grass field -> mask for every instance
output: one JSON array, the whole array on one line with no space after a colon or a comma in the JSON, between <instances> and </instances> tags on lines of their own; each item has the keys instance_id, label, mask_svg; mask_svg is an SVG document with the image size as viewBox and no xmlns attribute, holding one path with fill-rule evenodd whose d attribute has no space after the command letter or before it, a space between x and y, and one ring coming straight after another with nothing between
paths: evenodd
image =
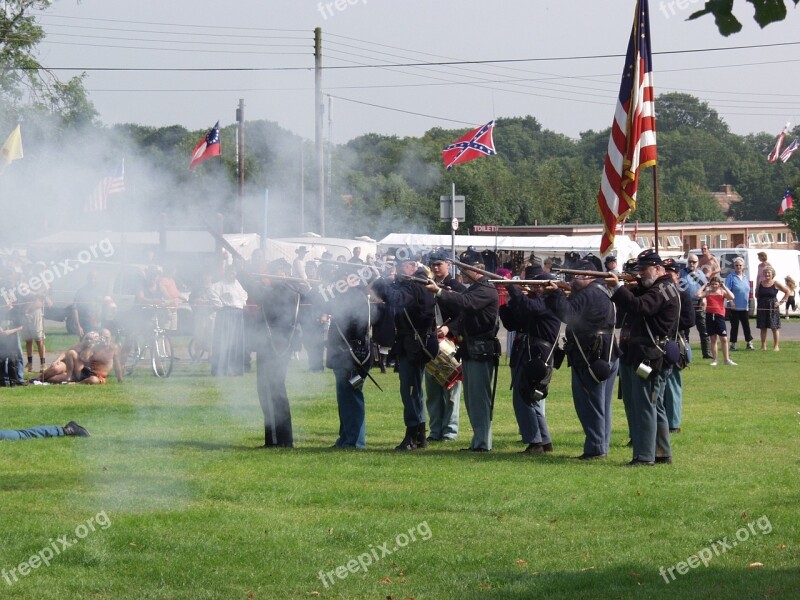
<instances>
[{"instance_id":1,"label":"grass field","mask_svg":"<svg viewBox=\"0 0 800 600\"><path fill-rule=\"evenodd\" d=\"M485 454L459 452L472 435L463 405L460 440L411 453L393 452L404 431L396 375L375 373L386 393L367 383L367 451L330 450L338 429L332 373L310 374L294 362L288 379L297 447L292 450L265 450L254 375L217 381L208 376L208 365L180 362L169 380L158 380L143 369L123 383L97 387L57 386L0 389L0 426L8 429L76 420L91 431L92 437L0 443L0 598L167 599L367 598L371 599L586 598L800 598L800 521L798 475L800 412L800 342L784 342L781 352L738 352L738 368L696 364L686 371L683 432L672 437L675 464L635 469L620 466L631 458L621 401L616 401L613 446L608 460L585 462L573 458L582 452L582 433L573 409L566 368L557 373L546 408L556 451L550 456L523 456L510 402L508 367L502 367L495 416L495 451ZM53 349L71 342L55 334L47 339ZM48 557L49 566L30 557Z\"/></svg>"}]
</instances>

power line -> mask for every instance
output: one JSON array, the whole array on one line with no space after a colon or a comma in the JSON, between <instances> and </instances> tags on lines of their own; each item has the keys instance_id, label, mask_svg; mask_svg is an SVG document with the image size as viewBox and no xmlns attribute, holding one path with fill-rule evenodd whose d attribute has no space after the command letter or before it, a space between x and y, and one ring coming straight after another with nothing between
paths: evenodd
<instances>
[{"instance_id":1,"label":"power line","mask_svg":"<svg viewBox=\"0 0 800 600\"><path fill-rule=\"evenodd\" d=\"M434 119L438 120L451 122L469 126L475 125L474 123L466 122L443 117L436 116L390 107L356 100L332 95L328 95L332 98L344 101L368 106L382 109L397 112Z\"/></svg>"},{"instance_id":2,"label":"power line","mask_svg":"<svg viewBox=\"0 0 800 600\"><path fill-rule=\"evenodd\" d=\"M308 30L304 29L259 28L249 27L211 25L196 25L181 23L164 23L140 21L135 21L120 19L111 19L93 18L69 16L41 12L40 16L45 18L50 17L75 20L117 23L127 23L139 25L149 25L179 27L188 27L204 29L213 29L217 31L224 29L251 31L305 32Z\"/></svg>"},{"instance_id":3,"label":"power line","mask_svg":"<svg viewBox=\"0 0 800 600\"><path fill-rule=\"evenodd\" d=\"M507 64L533 62L552 62L619 58L625 56L621 54L608 54L606 55L586 55L509 59L465 60L432 61L428 62L347 65L322 66L326 70L381 69L390 68L401 68L487 64ZM73 67L50 67L49 70L72 70L93 71L98 70L109 71L113 70L120 71L185 71L189 70L204 71L216 71L220 69L202 68L171 68L161 67L157 68L107 67L100 68L92 67L77 68ZM786 42L773 44L681 50L657 52L652 53L662 55L697 53L760 48L800 45L800 42ZM240 70L264 71L287 70L307 70L311 67L262 67L260 68L244 68ZM797 62L792 60L786 61L769 61L768 65L784 62ZM723 65L726 66L744 66L763 63L743 63L739 65ZM709 68L713 67L699 67L698 69ZM690 68L681 70L695 70ZM670 70L660 70L664 72Z\"/></svg>"}]
</instances>

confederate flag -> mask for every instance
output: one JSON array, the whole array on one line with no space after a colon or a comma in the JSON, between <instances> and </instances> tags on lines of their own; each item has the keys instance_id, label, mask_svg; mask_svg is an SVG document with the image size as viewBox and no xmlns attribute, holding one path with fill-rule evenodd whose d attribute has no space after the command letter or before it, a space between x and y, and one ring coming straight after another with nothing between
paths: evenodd
<instances>
[{"instance_id":1,"label":"confederate flag","mask_svg":"<svg viewBox=\"0 0 800 600\"><path fill-rule=\"evenodd\" d=\"M496 155L493 139L493 135L494 119L485 125L469 132L455 142L444 148L442 153L445 166L449 170L456 164L467 162L482 156L491 156Z\"/></svg>"}]
</instances>

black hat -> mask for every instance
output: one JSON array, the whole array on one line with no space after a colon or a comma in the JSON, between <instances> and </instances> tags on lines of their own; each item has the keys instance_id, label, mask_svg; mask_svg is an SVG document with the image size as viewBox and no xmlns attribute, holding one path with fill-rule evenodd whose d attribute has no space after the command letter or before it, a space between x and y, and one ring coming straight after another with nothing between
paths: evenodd
<instances>
[{"instance_id":1,"label":"black hat","mask_svg":"<svg viewBox=\"0 0 800 600\"><path fill-rule=\"evenodd\" d=\"M581 259L582 260L575 261L570 268L572 269L584 271L595 271L595 265L589 261Z\"/></svg>"},{"instance_id":2,"label":"black hat","mask_svg":"<svg viewBox=\"0 0 800 600\"><path fill-rule=\"evenodd\" d=\"M409 247L402 247L397 249L396 254L396 263L401 263L413 261L416 261L417 256L413 249Z\"/></svg>"},{"instance_id":3,"label":"black hat","mask_svg":"<svg viewBox=\"0 0 800 600\"><path fill-rule=\"evenodd\" d=\"M663 265L666 271L678 273L680 272L680 265L672 258L667 258L663 260Z\"/></svg>"},{"instance_id":4,"label":"black hat","mask_svg":"<svg viewBox=\"0 0 800 600\"><path fill-rule=\"evenodd\" d=\"M306 246L304 245L300 245L295 251L296 254L307 254L308 252L308 250Z\"/></svg>"},{"instance_id":5,"label":"black hat","mask_svg":"<svg viewBox=\"0 0 800 600\"><path fill-rule=\"evenodd\" d=\"M442 249L437 249L430 254L428 258L428 264L433 265L438 263L451 261L451 257L447 252Z\"/></svg>"},{"instance_id":6,"label":"black hat","mask_svg":"<svg viewBox=\"0 0 800 600\"><path fill-rule=\"evenodd\" d=\"M460 262L465 264L471 266L482 264L482 259L480 254L466 253L461 257Z\"/></svg>"},{"instance_id":7,"label":"black hat","mask_svg":"<svg viewBox=\"0 0 800 600\"><path fill-rule=\"evenodd\" d=\"M533 280L543 278L544 271L541 265L537 264L533 264L525 268L524 278L528 280Z\"/></svg>"},{"instance_id":8,"label":"black hat","mask_svg":"<svg viewBox=\"0 0 800 600\"><path fill-rule=\"evenodd\" d=\"M268 263L267 268L267 272L270 274L277 274L278 272L287 271L291 272L292 268L291 264L287 260L283 258L279 258Z\"/></svg>"},{"instance_id":9,"label":"black hat","mask_svg":"<svg viewBox=\"0 0 800 600\"><path fill-rule=\"evenodd\" d=\"M663 262L661 258L655 250L651 249L647 249L640 253L637 258L637 263L641 269L642 268L655 265L659 266L663 266Z\"/></svg>"},{"instance_id":10,"label":"black hat","mask_svg":"<svg viewBox=\"0 0 800 600\"><path fill-rule=\"evenodd\" d=\"M638 262L636 258L631 258L624 264L623 269L624 272L630 274L634 274L638 272L639 266Z\"/></svg>"},{"instance_id":11,"label":"black hat","mask_svg":"<svg viewBox=\"0 0 800 600\"><path fill-rule=\"evenodd\" d=\"M609 264L613 262L616 263L617 259L615 255L610 255L605 258L605 259L604 263L607 268Z\"/></svg>"}]
</instances>

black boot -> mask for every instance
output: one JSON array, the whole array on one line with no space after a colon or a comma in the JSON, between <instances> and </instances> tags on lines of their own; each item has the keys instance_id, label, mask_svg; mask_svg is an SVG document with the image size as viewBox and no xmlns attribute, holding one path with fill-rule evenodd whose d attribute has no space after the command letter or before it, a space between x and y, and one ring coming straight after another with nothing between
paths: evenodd
<instances>
[{"instance_id":1,"label":"black boot","mask_svg":"<svg viewBox=\"0 0 800 600\"><path fill-rule=\"evenodd\" d=\"M415 428L415 443L418 448L427 448L428 444L426 436L426 423L422 423Z\"/></svg>"},{"instance_id":2,"label":"black boot","mask_svg":"<svg viewBox=\"0 0 800 600\"><path fill-rule=\"evenodd\" d=\"M386 374L386 361L387 355L383 354L379 354L379 360L380 370L381 374Z\"/></svg>"},{"instance_id":3,"label":"black boot","mask_svg":"<svg viewBox=\"0 0 800 600\"><path fill-rule=\"evenodd\" d=\"M417 449L416 440L416 428L411 428L407 427L406 430L405 436L400 445L396 446L394 450L401 451L409 451Z\"/></svg>"},{"instance_id":4,"label":"black boot","mask_svg":"<svg viewBox=\"0 0 800 600\"><path fill-rule=\"evenodd\" d=\"M68 424L63 427L64 435L69 436L90 437L89 432L84 428L75 422L71 420Z\"/></svg>"}]
</instances>

